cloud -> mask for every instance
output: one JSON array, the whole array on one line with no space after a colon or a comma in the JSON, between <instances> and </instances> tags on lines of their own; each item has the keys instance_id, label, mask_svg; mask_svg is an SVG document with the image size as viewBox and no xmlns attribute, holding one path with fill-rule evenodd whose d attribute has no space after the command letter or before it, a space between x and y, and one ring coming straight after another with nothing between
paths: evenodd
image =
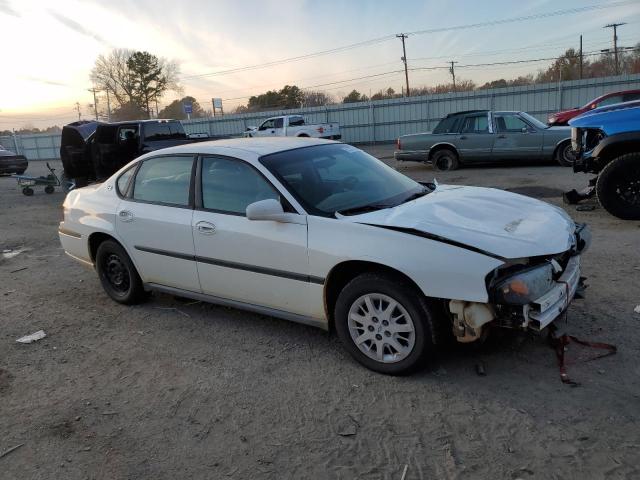
<instances>
[{"instance_id":1,"label":"cloud","mask_svg":"<svg viewBox=\"0 0 640 480\"><path fill-rule=\"evenodd\" d=\"M3 14L13 16L17 17L20 17L20 14L10 6L9 1L10 0L0 0L0 13L5 13Z\"/></svg>"},{"instance_id":2,"label":"cloud","mask_svg":"<svg viewBox=\"0 0 640 480\"><path fill-rule=\"evenodd\" d=\"M32 76L22 76L23 80L29 81L46 84L49 85L63 87L68 87L68 85L63 83L51 80L44 78Z\"/></svg>"},{"instance_id":3,"label":"cloud","mask_svg":"<svg viewBox=\"0 0 640 480\"><path fill-rule=\"evenodd\" d=\"M91 31L79 23L61 14L55 12L49 9L48 13L57 20L64 25L70 29L82 35L92 38L98 42L107 45L111 45L108 41L96 33Z\"/></svg>"}]
</instances>

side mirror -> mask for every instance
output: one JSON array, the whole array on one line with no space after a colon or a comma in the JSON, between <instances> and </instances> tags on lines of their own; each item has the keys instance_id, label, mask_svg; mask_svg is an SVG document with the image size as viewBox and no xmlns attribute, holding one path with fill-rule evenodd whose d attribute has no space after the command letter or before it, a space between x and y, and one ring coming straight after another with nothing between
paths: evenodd
<instances>
[{"instance_id":1,"label":"side mirror","mask_svg":"<svg viewBox=\"0 0 640 480\"><path fill-rule=\"evenodd\" d=\"M285 213L280 202L274 199L267 199L265 200L257 201L247 206L246 211L246 218L253 221L272 221L284 223L306 224L306 216L293 213Z\"/></svg>"},{"instance_id":2,"label":"side mirror","mask_svg":"<svg viewBox=\"0 0 640 480\"><path fill-rule=\"evenodd\" d=\"M523 127L521 130L521 133L526 134L524 133L529 133L529 131L527 127Z\"/></svg>"}]
</instances>

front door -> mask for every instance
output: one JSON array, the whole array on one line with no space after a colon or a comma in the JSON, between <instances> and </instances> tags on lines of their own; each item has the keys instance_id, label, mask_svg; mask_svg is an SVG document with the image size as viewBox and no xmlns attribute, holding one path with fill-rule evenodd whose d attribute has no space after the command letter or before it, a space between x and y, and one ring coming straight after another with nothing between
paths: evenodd
<instances>
[{"instance_id":1,"label":"front door","mask_svg":"<svg viewBox=\"0 0 640 480\"><path fill-rule=\"evenodd\" d=\"M478 114L468 115L464 120L461 132L457 137L456 144L462 162L486 161L491 159L491 152L494 140L494 135L490 130L488 112Z\"/></svg>"},{"instance_id":2,"label":"front door","mask_svg":"<svg viewBox=\"0 0 640 480\"><path fill-rule=\"evenodd\" d=\"M256 131L255 136L264 137L275 136L276 134L275 123L275 119L268 119L261 124L258 128L257 133Z\"/></svg>"},{"instance_id":3,"label":"front door","mask_svg":"<svg viewBox=\"0 0 640 480\"><path fill-rule=\"evenodd\" d=\"M494 115L496 130L495 140L493 146L493 157L497 160L522 159L538 159L542 153L543 135L544 134L528 123L515 113L502 113Z\"/></svg>"},{"instance_id":4,"label":"front door","mask_svg":"<svg viewBox=\"0 0 640 480\"><path fill-rule=\"evenodd\" d=\"M133 185L126 197L121 200L117 210L116 230L132 258L144 282L158 284L192 291L200 292L199 281L196 267L191 223L193 212L190 189L194 161L193 156L173 156L157 156L146 160L140 166L133 181Z\"/></svg>"},{"instance_id":5,"label":"front door","mask_svg":"<svg viewBox=\"0 0 640 480\"><path fill-rule=\"evenodd\" d=\"M243 161L226 157L209 156L201 159L201 204L195 209L193 220L193 236L202 292L214 296L307 316L310 308L307 245L307 225L266 221L250 221L245 216L246 206L257 201L272 198L280 200L278 192L254 167Z\"/></svg>"}]
</instances>

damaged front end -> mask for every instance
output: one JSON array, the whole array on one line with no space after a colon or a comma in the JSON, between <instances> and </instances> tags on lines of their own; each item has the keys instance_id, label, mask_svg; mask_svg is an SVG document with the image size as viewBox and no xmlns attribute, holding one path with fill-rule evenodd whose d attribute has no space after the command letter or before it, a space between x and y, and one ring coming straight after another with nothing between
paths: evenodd
<instances>
[{"instance_id":1,"label":"damaged front end","mask_svg":"<svg viewBox=\"0 0 640 480\"><path fill-rule=\"evenodd\" d=\"M448 301L448 308L452 318L453 332L459 342L466 343L475 341L483 337L488 325L514 329L541 331L547 327L565 311L576 296L580 296L585 288L580 268L580 257L588 248L591 242L590 229L584 224L577 224L571 248L563 253L547 256L511 260L491 273L486 280L489 294L489 303L468 302L457 300Z\"/></svg>"}]
</instances>

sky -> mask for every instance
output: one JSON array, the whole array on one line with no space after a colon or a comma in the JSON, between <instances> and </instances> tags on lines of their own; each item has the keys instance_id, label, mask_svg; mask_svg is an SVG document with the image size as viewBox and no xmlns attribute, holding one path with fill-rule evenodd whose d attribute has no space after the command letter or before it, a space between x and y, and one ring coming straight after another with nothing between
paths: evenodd
<instances>
[{"instance_id":1,"label":"sky","mask_svg":"<svg viewBox=\"0 0 640 480\"><path fill-rule=\"evenodd\" d=\"M97 56L116 48L143 50L178 63L183 94L195 97L201 105L210 109L212 97L222 98L226 112L247 101L249 96L290 84L324 91L338 97L356 89L368 95L390 86L399 92L404 84L401 43L395 34L409 32L406 44L409 68L445 67L448 61L457 61L456 80L473 80L477 85L496 78L513 78L546 67L550 61L510 65L470 66L479 64L555 57L571 47L578 49L581 33L584 53L612 47L612 31L602 27L611 22L627 22L618 30L619 46L632 46L640 41L640 0L528 0L520 3L509 0L460 0L456 2L405 0L258 0L100 0L0 0L0 73L0 130L33 126L61 125L77 120L76 101L84 118L91 118L93 99L89 75ZM410 87L450 82L447 68L409 71ZM278 64L232 72L225 71L263 64L362 43L358 46ZM159 108L182 96L175 92L167 92ZM472 25L531 16L538 18L479 26ZM551 15L561 10L581 9L593 5L598 9Z\"/></svg>"}]
</instances>

